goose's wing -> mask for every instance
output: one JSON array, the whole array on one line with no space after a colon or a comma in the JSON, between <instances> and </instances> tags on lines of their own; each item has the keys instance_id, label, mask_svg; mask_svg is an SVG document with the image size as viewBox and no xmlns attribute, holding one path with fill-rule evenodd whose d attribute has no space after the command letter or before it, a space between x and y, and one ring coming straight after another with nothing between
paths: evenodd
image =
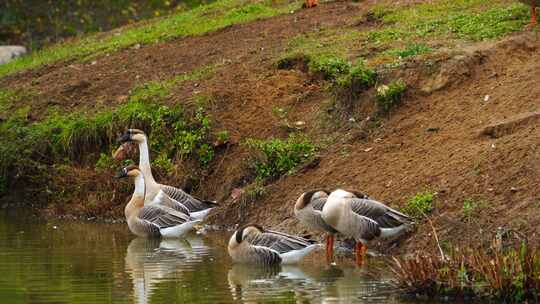
<instances>
[{"instance_id":1,"label":"goose's wing","mask_svg":"<svg viewBox=\"0 0 540 304\"><path fill-rule=\"evenodd\" d=\"M251 244L255 246L259 246L268 248L274 250L279 253L284 253L289 252L295 250L299 250L304 248L310 245L315 244L315 241L296 236L294 236L279 232L266 230L265 232L254 235L249 237L245 239Z\"/></svg>"},{"instance_id":2,"label":"goose's wing","mask_svg":"<svg viewBox=\"0 0 540 304\"><path fill-rule=\"evenodd\" d=\"M360 238L364 240L369 241L381 235L380 225L374 220L364 216L356 214L354 214L355 219L353 224L356 235L355 236L356 239Z\"/></svg>"},{"instance_id":3,"label":"goose's wing","mask_svg":"<svg viewBox=\"0 0 540 304\"><path fill-rule=\"evenodd\" d=\"M151 203L152 204L156 204L168 207L185 214L189 216L190 212L188 208L184 205L175 200L170 197L162 190L160 190Z\"/></svg>"},{"instance_id":4,"label":"goose's wing","mask_svg":"<svg viewBox=\"0 0 540 304\"><path fill-rule=\"evenodd\" d=\"M366 217L371 219L377 222L381 228L390 228L399 226L412 221L410 217L379 202L371 199L363 198L351 198L349 200L351 207L352 211L358 215Z\"/></svg>"},{"instance_id":5,"label":"goose's wing","mask_svg":"<svg viewBox=\"0 0 540 304\"><path fill-rule=\"evenodd\" d=\"M172 199L179 203L183 205L191 212L195 212L207 209L213 207L215 207L216 203L211 201L206 201L200 200L188 194L181 189L166 185L161 185L161 190L168 196Z\"/></svg>"},{"instance_id":6,"label":"goose's wing","mask_svg":"<svg viewBox=\"0 0 540 304\"><path fill-rule=\"evenodd\" d=\"M311 202L310 202L314 210L322 211L323 208L328 198L329 197L319 197L321 198L312 199Z\"/></svg>"},{"instance_id":7,"label":"goose's wing","mask_svg":"<svg viewBox=\"0 0 540 304\"><path fill-rule=\"evenodd\" d=\"M265 247L261 246L253 246L254 253L256 256L257 263L268 265L272 265L280 263L282 259L277 251L270 248Z\"/></svg>"},{"instance_id":8,"label":"goose's wing","mask_svg":"<svg viewBox=\"0 0 540 304\"><path fill-rule=\"evenodd\" d=\"M139 213L139 218L152 224L155 225L161 229L175 226L180 225L188 221L190 217L183 213L177 211L171 208L159 205L147 205L142 208Z\"/></svg>"}]
</instances>

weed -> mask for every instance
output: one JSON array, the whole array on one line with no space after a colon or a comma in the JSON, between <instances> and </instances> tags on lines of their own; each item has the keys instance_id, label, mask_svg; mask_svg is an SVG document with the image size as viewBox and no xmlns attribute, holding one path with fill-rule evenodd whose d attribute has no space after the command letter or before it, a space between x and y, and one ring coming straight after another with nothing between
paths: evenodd
<instances>
[{"instance_id":1,"label":"weed","mask_svg":"<svg viewBox=\"0 0 540 304\"><path fill-rule=\"evenodd\" d=\"M389 85L382 85L377 88L376 100L378 107L380 113L386 113L392 109L396 105L400 102L406 90L406 84L402 80L392 81Z\"/></svg>"},{"instance_id":2,"label":"weed","mask_svg":"<svg viewBox=\"0 0 540 304\"><path fill-rule=\"evenodd\" d=\"M496 241L487 249L478 248L466 250L454 249L444 260L439 257L416 253L412 257L404 258L394 258L392 269L396 276L398 285L410 293L434 296L454 295L461 296L465 295L491 298L507 303L524 303L529 299L536 303L538 299L538 290L540 286L540 252L525 240L511 248L505 249L497 245Z\"/></svg>"},{"instance_id":3,"label":"weed","mask_svg":"<svg viewBox=\"0 0 540 304\"><path fill-rule=\"evenodd\" d=\"M217 140L220 142L227 142L229 139L230 138L229 133L227 130L222 130L217 133Z\"/></svg>"},{"instance_id":4,"label":"weed","mask_svg":"<svg viewBox=\"0 0 540 304\"><path fill-rule=\"evenodd\" d=\"M401 58L404 58L416 56L423 54L428 53L432 51L432 49L425 44L421 43L418 44L414 43L413 44L409 44L406 48L402 49L396 49L387 51L388 54L394 56Z\"/></svg>"},{"instance_id":5,"label":"weed","mask_svg":"<svg viewBox=\"0 0 540 304\"><path fill-rule=\"evenodd\" d=\"M367 89L375 85L376 81L377 75L375 71L365 66L364 60L358 60L350 69L348 73L342 76L338 79L336 83L338 87L348 90L355 94L362 91Z\"/></svg>"},{"instance_id":6,"label":"weed","mask_svg":"<svg viewBox=\"0 0 540 304\"><path fill-rule=\"evenodd\" d=\"M324 55L311 58L308 64L309 69L311 73L317 74L321 74L325 80L332 80L336 79L341 76L349 73L351 67L351 63L339 57L332 55Z\"/></svg>"},{"instance_id":7,"label":"weed","mask_svg":"<svg viewBox=\"0 0 540 304\"><path fill-rule=\"evenodd\" d=\"M433 209L434 198L435 194L432 192L427 191L418 193L407 201L407 203L403 210L405 213L416 218L420 218L430 213Z\"/></svg>"},{"instance_id":8,"label":"weed","mask_svg":"<svg viewBox=\"0 0 540 304\"><path fill-rule=\"evenodd\" d=\"M299 164L308 160L314 155L316 148L314 144L306 138L292 133L286 141L279 139L262 140L256 139L250 139L246 140L246 145L251 148L257 150L260 154L256 160L254 165L258 180L263 180L267 178L276 178L284 174L291 174Z\"/></svg>"},{"instance_id":9,"label":"weed","mask_svg":"<svg viewBox=\"0 0 540 304\"><path fill-rule=\"evenodd\" d=\"M255 180L254 182L248 185L244 188L244 192L242 194L239 199L239 202L244 206L250 203L252 203L263 196L266 192L266 190L261 180Z\"/></svg>"},{"instance_id":10,"label":"weed","mask_svg":"<svg viewBox=\"0 0 540 304\"><path fill-rule=\"evenodd\" d=\"M466 199L463 203L462 211L463 217L464 215L465 219L469 221L474 213L478 206L478 205L474 200L470 199Z\"/></svg>"}]
</instances>

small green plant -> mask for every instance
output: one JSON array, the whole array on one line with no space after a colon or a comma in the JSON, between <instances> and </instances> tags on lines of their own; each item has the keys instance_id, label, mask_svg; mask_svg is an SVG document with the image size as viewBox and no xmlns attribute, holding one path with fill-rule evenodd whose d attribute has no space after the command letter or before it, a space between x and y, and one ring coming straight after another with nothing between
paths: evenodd
<instances>
[{"instance_id":1,"label":"small green plant","mask_svg":"<svg viewBox=\"0 0 540 304\"><path fill-rule=\"evenodd\" d=\"M351 66L350 62L342 58L332 55L323 55L314 57L309 61L308 65L310 72L315 74L319 73L323 75L324 79L328 80L332 80L336 79L341 76L349 73Z\"/></svg>"},{"instance_id":2,"label":"small green plant","mask_svg":"<svg viewBox=\"0 0 540 304\"><path fill-rule=\"evenodd\" d=\"M95 167L96 171L101 172L113 169L117 166L111 156L105 153L100 153L100 156L98 160L95 165Z\"/></svg>"},{"instance_id":3,"label":"small green plant","mask_svg":"<svg viewBox=\"0 0 540 304\"><path fill-rule=\"evenodd\" d=\"M389 54L395 56L402 58L412 57L415 56L431 52L433 50L425 44L421 43L420 44L416 44L412 43L414 44L408 44L406 48L402 49L392 50L388 51Z\"/></svg>"},{"instance_id":4,"label":"small green plant","mask_svg":"<svg viewBox=\"0 0 540 304\"><path fill-rule=\"evenodd\" d=\"M430 213L433 209L434 198L435 194L432 192L427 191L418 193L414 196L408 200L406 205L403 209L404 212L409 215L416 218L420 218Z\"/></svg>"},{"instance_id":5,"label":"small green plant","mask_svg":"<svg viewBox=\"0 0 540 304\"><path fill-rule=\"evenodd\" d=\"M364 60L358 60L351 68L348 73L340 77L337 81L337 85L342 88L350 89L356 92L364 90L369 88L375 85L376 81L377 75L375 71L365 66Z\"/></svg>"},{"instance_id":6,"label":"small green plant","mask_svg":"<svg viewBox=\"0 0 540 304\"><path fill-rule=\"evenodd\" d=\"M377 88L376 100L380 113L386 113L399 103L405 92L407 87L405 83L401 80L391 82L389 85L382 85Z\"/></svg>"},{"instance_id":7,"label":"small green plant","mask_svg":"<svg viewBox=\"0 0 540 304\"><path fill-rule=\"evenodd\" d=\"M470 199L466 199L463 204L462 211L462 213L466 220L470 220L476 209L477 209L478 205L474 200Z\"/></svg>"},{"instance_id":8,"label":"small green plant","mask_svg":"<svg viewBox=\"0 0 540 304\"><path fill-rule=\"evenodd\" d=\"M247 146L258 151L260 155L256 160L254 165L258 180L263 180L267 178L276 178L284 174L290 174L299 164L308 160L314 155L316 148L314 144L306 138L302 136L291 134L287 140L275 139L266 140L252 139L245 140Z\"/></svg>"},{"instance_id":9,"label":"small green plant","mask_svg":"<svg viewBox=\"0 0 540 304\"><path fill-rule=\"evenodd\" d=\"M171 174L174 170L174 166L171 160L167 155L166 153L160 153L152 162L154 166L158 168L167 174Z\"/></svg>"},{"instance_id":10,"label":"small green plant","mask_svg":"<svg viewBox=\"0 0 540 304\"><path fill-rule=\"evenodd\" d=\"M227 142L229 139L230 138L229 133L227 130L221 130L223 131L219 131L216 136L217 136L217 140L220 142Z\"/></svg>"}]
</instances>

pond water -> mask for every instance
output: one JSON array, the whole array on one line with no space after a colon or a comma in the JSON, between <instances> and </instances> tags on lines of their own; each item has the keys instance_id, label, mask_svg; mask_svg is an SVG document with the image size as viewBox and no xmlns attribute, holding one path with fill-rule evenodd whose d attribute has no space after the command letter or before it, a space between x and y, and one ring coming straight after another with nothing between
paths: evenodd
<instances>
[{"instance_id":1,"label":"pond water","mask_svg":"<svg viewBox=\"0 0 540 304\"><path fill-rule=\"evenodd\" d=\"M124 224L112 224L53 220L48 221L14 210L0 210L0 303L401 303L396 292L388 283L388 272L377 269L380 265L376 259L370 259L367 266L360 268L340 263L334 266L313 259L299 266L284 266L272 268L232 264L227 252L226 247L230 233L210 232L203 234L192 234L185 239L169 240L151 240L132 237Z\"/></svg>"},{"instance_id":2,"label":"pond water","mask_svg":"<svg viewBox=\"0 0 540 304\"><path fill-rule=\"evenodd\" d=\"M167 14L173 11L187 9L210 2L206 0L0 0L0 45L9 44L24 45L32 50L68 37L93 32L104 31L141 20Z\"/></svg>"}]
</instances>

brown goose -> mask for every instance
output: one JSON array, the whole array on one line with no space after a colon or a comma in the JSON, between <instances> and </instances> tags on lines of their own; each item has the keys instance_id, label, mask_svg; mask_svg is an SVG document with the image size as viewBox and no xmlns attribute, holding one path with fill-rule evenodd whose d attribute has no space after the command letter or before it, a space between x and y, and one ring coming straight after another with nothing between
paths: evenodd
<instances>
[{"instance_id":1,"label":"brown goose","mask_svg":"<svg viewBox=\"0 0 540 304\"><path fill-rule=\"evenodd\" d=\"M196 223L201 221L190 218L189 214L183 213L166 206L158 204L144 205L145 197L145 182L144 175L137 166L129 166L122 169L116 177L121 178L130 177L134 179L135 183L135 189L131 199L125 208L125 215L130 231L136 235L142 237L179 237L191 230Z\"/></svg>"},{"instance_id":2,"label":"brown goose","mask_svg":"<svg viewBox=\"0 0 540 304\"><path fill-rule=\"evenodd\" d=\"M384 238L398 235L406 231L409 226L413 224L412 219L408 216L385 205L377 201L369 199L361 194L360 197L354 193L340 189L337 189L330 194L322 210L322 217L324 221L340 233L348 237L354 238L357 243L355 247L357 262L360 266L363 262L363 257L367 249L367 243L372 240L378 238Z\"/></svg>"},{"instance_id":3,"label":"brown goose","mask_svg":"<svg viewBox=\"0 0 540 304\"><path fill-rule=\"evenodd\" d=\"M189 210L190 216L196 219L204 219L208 214L212 208L216 206L216 202L200 200L188 194L182 190L172 186L160 184L156 182L152 174L150 160L147 137L143 131L136 129L130 129L118 139L118 143L134 142L138 144L139 150L139 167L145 177L146 189L145 204L160 204L165 200L167 195L172 201L168 202L169 206L183 213L185 209ZM124 148L121 146L114 154L122 154L119 150Z\"/></svg>"},{"instance_id":4,"label":"brown goose","mask_svg":"<svg viewBox=\"0 0 540 304\"><path fill-rule=\"evenodd\" d=\"M292 264L300 262L305 256L319 246L315 241L274 231L266 230L257 225L248 225L238 229L231 237L228 246L228 250L229 254L233 260L238 263L249 263L266 265L283 264Z\"/></svg>"}]
</instances>

